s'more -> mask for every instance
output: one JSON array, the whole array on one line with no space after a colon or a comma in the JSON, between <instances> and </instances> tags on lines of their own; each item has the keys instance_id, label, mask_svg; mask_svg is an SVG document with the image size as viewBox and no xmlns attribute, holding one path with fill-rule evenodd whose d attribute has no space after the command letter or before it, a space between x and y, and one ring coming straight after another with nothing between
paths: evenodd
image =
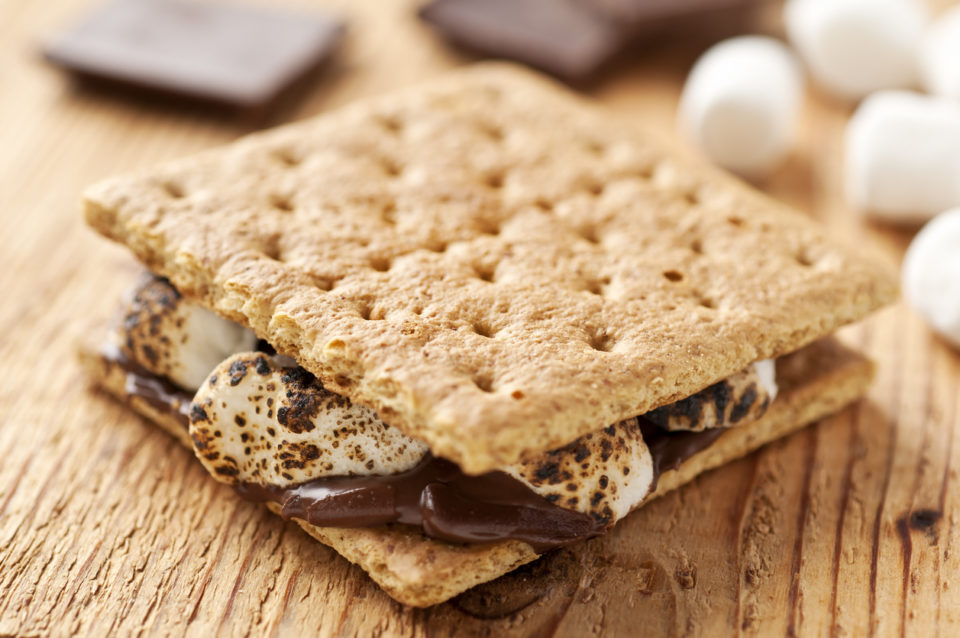
<instances>
[{"instance_id":1,"label":"s'more","mask_svg":"<svg viewBox=\"0 0 960 638\"><path fill-rule=\"evenodd\" d=\"M126 245L149 271L124 302L106 345L81 353L94 381L189 447L215 480L231 485L239 498L261 502L359 566L395 600L414 606L432 606L557 548L602 534L644 502L843 407L863 395L873 373L870 361L831 338L831 333L894 299L896 287L884 266L829 237L817 224L720 172L689 160L541 76L505 64L483 64L311 119L246 137L223 148L95 185L84 195L86 221L102 235Z\"/></svg>"}]
</instances>

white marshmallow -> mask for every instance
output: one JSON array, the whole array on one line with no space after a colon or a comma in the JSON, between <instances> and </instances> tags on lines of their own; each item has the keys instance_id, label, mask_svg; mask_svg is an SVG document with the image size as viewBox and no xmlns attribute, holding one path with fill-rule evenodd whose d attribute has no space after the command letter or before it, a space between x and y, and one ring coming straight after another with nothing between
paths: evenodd
<instances>
[{"instance_id":1,"label":"white marshmallow","mask_svg":"<svg viewBox=\"0 0 960 638\"><path fill-rule=\"evenodd\" d=\"M776 397L778 393L778 385L776 381L776 363L774 359L766 359L755 362L753 366L758 378L758 382L765 391L771 403Z\"/></svg>"},{"instance_id":2,"label":"white marshmallow","mask_svg":"<svg viewBox=\"0 0 960 638\"><path fill-rule=\"evenodd\" d=\"M649 494L653 481L653 460L636 419L630 419L589 434L568 445L506 468L502 470L525 483L535 492L558 506L588 514L599 522L610 524L624 517Z\"/></svg>"},{"instance_id":3,"label":"white marshmallow","mask_svg":"<svg viewBox=\"0 0 960 638\"><path fill-rule=\"evenodd\" d=\"M849 122L846 134L846 191L850 204L880 219L897 224L916 224L925 221L939 212L960 204L960 103L907 92L892 91L876 93L864 101Z\"/></svg>"},{"instance_id":4,"label":"white marshmallow","mask_svg":"<svg viewBox=\"0 0 960 638\"><path fill-rule=\"evenodd\" d=\"M918 0L788 0L784 10L784 19L791 44L795 46L815 80L826 90L844 99L859 99L877 90L915 87L918 82L917 47L928 19L924 8Z\"/></svg>"},{"instance_id":5,"label":"white marshmallow","mask_svg":"<svg viewBox=\"0 0 960 638\"><path fill-rule=\"evenodd\" d=\"M902 271L902 283L906 299L911 305L934 329L956 346L960 348L960 207L940 214L927 224L915 237L905 255Z\"/></svg>"},{"instance_id":6,"label":"white marshmallow","mask_svg":"<svg viewBox=\"0 0 960 638\"><path fill-rule=\"evenodd\" d=\"M926 90L933 94L960 99L960 7L956 7L937 19L926 31L920 49L920 64L922 77Z\"/></svg>"},{"instance_id":7,"label":"white marshmallow","mask_svg":"<svg viewBox=\"0 0 960 638\"><path fill-rule=\"evenodd\" d=\"M429 452L426 444L411 438L383 423L375 412L327 390L309 373L298 367L284 367L276 360L262 353L251 352L234 355L217 366L197 392L191 409L190 432L196 455L215 478L228 483L247 482L279 486L291 485L326 476L383 475L402 472L415 466Z\"/></svg>"},{"instance_id":8,"label":"white marshmallow","mask_svg":"<svg viewBox=\"0 0 960 638\"><path fill-rule=\"evenodd\" d=\"M118 334L119 345L126 355L148 370L169 380L187 390L196 390L214 367L232 353L255 349L257 338L252 331L184 299L170 283L158 277L150 277L134 290L124 310L123 321Z\"/></svg>"},{"instance_id":9,"label":"white marshmallow","mask_svg":"<svg viewBox=\"0 0 960 638\"><path fill-rule=\"evenodd\" d=\"M749 177L761 176L774 168L785 157L793 141L796 117L802 95L802 74L794 57L787 47L777 40L761 36L743 36L724 41L712 47L698 60L687 79L680 104L679 119L681 128L713 162L722 167Z\"/></svg>"}]
</instances>

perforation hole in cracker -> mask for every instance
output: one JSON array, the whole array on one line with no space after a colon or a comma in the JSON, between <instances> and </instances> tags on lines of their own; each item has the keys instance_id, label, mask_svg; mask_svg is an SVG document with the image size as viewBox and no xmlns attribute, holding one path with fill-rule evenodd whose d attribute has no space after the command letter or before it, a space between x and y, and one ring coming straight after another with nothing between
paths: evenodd
<instances>
[{"instance_id":1,"label":"perforation hole in cracker","mask_svg":"<svg viewBox=\"0 0 960 638\"><path fill-rule=\"evenodd\" d=\"M356 302L356 310L361 318L366 321L380 321L385 319L385 315L381 307L366 301L363 300Z\"/></svg>"},{"instance_id":2,"label":"perforation hole in cracker","mask_svg":"<svg viewBox=\"0 0 960 638\"><path fill-rule=\"evenodd\" d=\"M386 225L393 225L397 223L397 216L398 212L395 202L387 202L383 204L380 213L380 218Z\"/></svg>"},{"instance_id":3,"label":"perforation hole in cracker","mask_svg":"<svg viewBox=\"0 0 960 638\"><path fill-rule=\"evenodd\" d=\"M294 206L291 200L288 196L277 194L271 194L269 198L270 204L277 210L281 212L288 213L294 211Z\"/></svg>"},{"instance_id":4,"label":"perforation hole in cracker","mask_svg":"<svg viewBox=\"0 0 960 638\"><path fill-rule=\"evenodd\" d=\"M611 283L611 278L607 276L597 278L588 280L585 285L584 290L594 295L603 296L605 295L606 290Z\"/></svg>"},{"instance_id":5,"label":"perforation hole in cracker","mask_svg":"<svg viewBox=\"0 0 960 638\"><path fill-rule=\"evenodd\" d=\"M682 198L689 204L693 206L699 205L701 202L701 198L699 193L694 189L684 190L681 194Z\"/></svg>"},{"instance_id":6,"label":"perforation hole in cracker","mask_svg":"<svg viewBox=\"0 0 960 638\"><path fill-rule=\"evenodd\" d=\"M576 231L583 240L592 245L597 245L601 243L601 236L598 227L594 225L586 225L577 229Z\"/></svg>"},{"instance_id":7,"label":"perforation hole in cracker","mask_svg":"<svg viewBox=\"0 0 960 638\"><path fill-rule=\"evenodd\" d=\"M549 201L543 198L539 198L533 202L533 206L540 210L546 213L552 213L554 209L553 204Z\"/></svg>"},{"instance_id":8,"label":"perforation hole in cracker","mask_svg":"<svg viewBox=\"0 0 960 638\"><path fill-rule=\"evenodd\" d=\"M471 326L472 331L479 336L490 339L494 338L498 331L493 326L483 321L475 321Z\"/></svg>"},{"instance_id":9,"label":"perforation hole in cracker","mask_svg":"<svg viewBox=\"0 0 960 638\"><path fill-rule=\"evenodd\" d=\"M804 267L811 267L815 264L815 260L806 250L802 250L795 255L795 259L798 264Z\"/></svg>"},{"instance_id":10,"label":"perforation hole in cracker","mask_svg":"<svg viewBox=\"0 0 960 638\"><path fill-rule=\"evenodd\" d=\"M184 198L186 195L184 188L180 183L171 180L167 180L161 183L161 187L168 196L174 199Z\"/></svg>"},{"instance_id":11,"label":"perforation hole in cracker","mask_svg":"<svg viewBox=\"0 0 960 638\"><path fill-rule=\"evenodd\" d=\"M588 154L596 156L603 156L607 151L607 147L605 143L598 140L589 140L582 146Z\"/></svg>"},{"instance_id":12,"label":"perforation hole in cracker","mask_svg":"<svg viewBox=\"0 0 960 638\"><path fill-rule=\"evenodd\" d=\"M294 167L299 165L302 161L301 157L292 150L288 148L281 148L272 152L272 155L278 162L287 167Z\"/></svg>"},{"instance_id":13,"label":"perforation hole in cracker","mask_svg":"<svg viewBox=\"0 0 960 638\"><path fill-rule=\"evenodd\" d=\"M496 267L492 265L481 264L474 267L477 279L489 283L495 283Z\"/></svg>"},{"instance_id":14,"label":"perforation hole in cracker","mask_svg":"<svg viewBox=\"0 0 960 638\"><path fill-rule=\"evenodd\" d=\"M386 272L390 270L392 264L390 259L386 257L374 257L370 259L370 267L374 270L378 272Z\"/></svg>"},{"instance_id":15,"label":"perforation hole in cracker","mask_svg":"<svg viewBox=\"0 0 960 638\"><path fill-rule=\"evenodd\" d=\"M727 222L731 225L735 227L743 227L746 222L742 217L736 216L727 216Z\"/></svg>"},{"instance_id":16,"label":"perforation hole in cracker","mask_svg":"<svg viewBox=\"0 0 960 638\"><path fill-rule=\"evenodd\" d=\"M616 344L616 339L609 333L605 327L599 327L591 326L586 329L587 337L587 343L593 350L606 353L611 352Z\"/></svg>"},{"instance_id":17,"label":"perforation hole in cracker","mask_svg":"<svg viewBox=\"0 0 960 638\"><path fill-rule=\"evenodd\" d=\"M376 118L376 121L383 130L393 135L398 135L402 133L404 129L404 122L399 116L392 114L387 115L383 115Z\"/></svg>"},{"instance_id":18,"label":"perforation hole in cracker","mask_svg":"<svg viewBox=\"0 0 960 638\"><path fill-rule=\"evenodd\" d=\"M485 373L481 373L472 377L472 380L477 389L485 393L492 393L495 391L493 374Z\"/></svg>"},{"instance_id":19,"label":"perforation hole in cracker","mask_svg":"<svg viewBox=\"0 0 960 638\"><path fill-rule=\"evenodd\" d=\"M598 181L593 181L587 185L585 190L591 195L595 197L601 196L604 192L606 187L605 183Z\"/></svg>"},{"instance_id":20,"label":"perforation hole in cracker","mask_svg":"<svg viewBox=\"0 0 960 638\"><path fill-rule=\"evenodd\" d=\"M396 177L401 175L403 171L403 167L400 163L393 159L388 157L381 157L377 159L380 167L384 174L391 177Z\"/></svg>"},{"instance_id":21,"label":"perforation hole in cracker","mask_svg":"<svg viewBox=\"0 0 960 638\"><path fill-rule=\"evenodd\" d=\"M483 136L484 136L495 142L500 142L507 136L502 127L497 124L483 120L477 123L477 128Z\"/></svg>"},{"instance_id":22,"label":"perforation hole in cracker","mask_svg":"<svg viewBox=\"0 0 960 638\"><path fill-rule=\"evenodd\" d=\"M319 291L327 292L331 291L336 285L334 281L330 279L319 277L314 276L310 276L310 280L311 280L315 288L321 290Z\"/></svg>"},{"instance_id":23,"label":"perforation hole in cracker","mask_svg":"<svg viewBox=\"0 0 960 638\"><path fill-rule=\"evenodd\" d=\"M484 183L492 189L499 189L503 187L505 178L505 173L502 171L490 171L484 178Z\"/></svg>"}]
</instances>

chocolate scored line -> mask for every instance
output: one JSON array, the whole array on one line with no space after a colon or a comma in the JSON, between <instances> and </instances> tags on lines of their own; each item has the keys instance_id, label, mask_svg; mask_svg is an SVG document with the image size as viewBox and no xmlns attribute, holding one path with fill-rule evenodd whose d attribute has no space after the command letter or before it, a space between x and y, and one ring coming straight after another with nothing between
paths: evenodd
<instances>
[{"instance_id":1,"label":"chocolate scored line","mask_svg":"<svg viewBox=\"0 0 960 638\"><path fill-rule=\"evenodd\" d=\"M245 483L234 486L235 491L246 500L277 503L284 518L295 518L317 526L351 528L395 524L420 526L428 537L455 543L487 543L506 540L519 540L529 544L539 553L602 534L610 525L587 514L563 508L538 495L526 485L505 473L496 471L477 476L466 475L452 462L429 455L411 470L393 475L325 477L286 487ZM172 415L188 430L192 395L141 367L112 345L102 351L102 355L125 372L127 395L138 397L159 412ZM669 432L640 416L639 421L644 440L651 453L654 468L652 490L663 472L676 469L687 459L710 446L725 430L717 428L696 432Z\"/></svg>"}]
</instances>

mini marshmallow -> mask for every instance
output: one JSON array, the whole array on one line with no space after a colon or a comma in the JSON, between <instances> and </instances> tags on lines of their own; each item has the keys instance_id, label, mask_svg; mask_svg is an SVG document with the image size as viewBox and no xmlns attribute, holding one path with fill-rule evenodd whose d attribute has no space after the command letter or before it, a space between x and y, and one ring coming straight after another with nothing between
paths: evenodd
<instances>
[{"instance_id":1,"label":"mini marshmallow","mask_svg":"<svg viewBox=\"0 0 960 638\"><path fill-rule=\"evenodd\" d=\"M743 36L724 41L712 47L698 60L687 79L680 104L679 119L681 128L712 161L722 167L748 177L757 177L768 173L783 160L793 141L796 117L802 95L802 75L798 64L788 48L775 39L759 36Z\"/></svg>"},{"instance_id":2,"label":"mini marshmallow","mask_svg":"<svg viewBox=\"0 0 960 638\"><path fill-rule=\"evenodd\" d=\"M154 374L165 377L182 388L192 391L196 390L215 366L226 357L238 351L253 350L258 339L252 331L184 299L174 287L164 279L152 275L134 290L124 310L123 322L119 329L118 344L127 356Z\"/></svg>"},{"instance_id":3,"label":"mini marshmallow","mask_svg":"<svg viewBox=\"0 0 960 638\"><path fill-rule=\"evenodd\" d=\"M960 207L940 214L922 228L913 240L905 255L902 271L902 284L907 301L937 332L956 346L960 348Z\"/></svg>"},{"instance_id":4,"label":"mini marshmallow","mask_svg":"<svg viewBox=\"0 0 960 638\"><path fill-rule=\"evenodd\" d=\"M846 134L846 193L851 204L875 217L891 223L904 224L917 224L927 220L939 212L960 204L960 103L908 92L892 91L877 93L864 101L849 122Z\"/></svg>"},{"instance_id":5,"label":"mini marshmallow","mask_svg":"<svg viewBox=\"0 0 960 638\"><path fill-rule=\"evenodd\" d=\"M426 444L411 438L383 423L375 412L327 390L309 373L300 367L283 367L277 360L262 353L251 352L234 355L216 367L194 397L190 418L190 433L196 455L215 478L228 483L244 482L280 486L287 486L326 476L379 475L398 473L413 468L429 452Z\"/></svg>"},{"instance_id":6,"label":"mini marshmallow","mask_svg":"<svg viewBox=\"0 0 960 638\"><path fill-rule=\"evenodd\" d=\"M588 434L568 445L506 468L505 472L528 485L533 491L558 506L588 514L602 524L611 524L625 516L647 496L653 484L653 460L636 419L628 419L594 433Z\"/></svg>"},{"instance_id":7,"label":"mini marshmallow","mask_svg":"<svg viewBox=\"0 0 960 638\"><path fill-rule=\"evenodd\" d=\"M960 100L960 7L956 7L937 19L927 30L922 41L920 49L920 66L925 89L934 94Z\"/></svg>"},{"instance_id":8,"label":"mini marshmallow","mask_svg":"<svg viewBox=\"0 0 960 638\"><path fill-rule=\"evenodd\" d=\"M924 7L916 0L788 0L784 10L784 19L790 41L795 46L813 77L823 88L841 98L859 99L879 90L915 87L918 83L917 47L928 20Z\"/></svg>"}]
</instances>

